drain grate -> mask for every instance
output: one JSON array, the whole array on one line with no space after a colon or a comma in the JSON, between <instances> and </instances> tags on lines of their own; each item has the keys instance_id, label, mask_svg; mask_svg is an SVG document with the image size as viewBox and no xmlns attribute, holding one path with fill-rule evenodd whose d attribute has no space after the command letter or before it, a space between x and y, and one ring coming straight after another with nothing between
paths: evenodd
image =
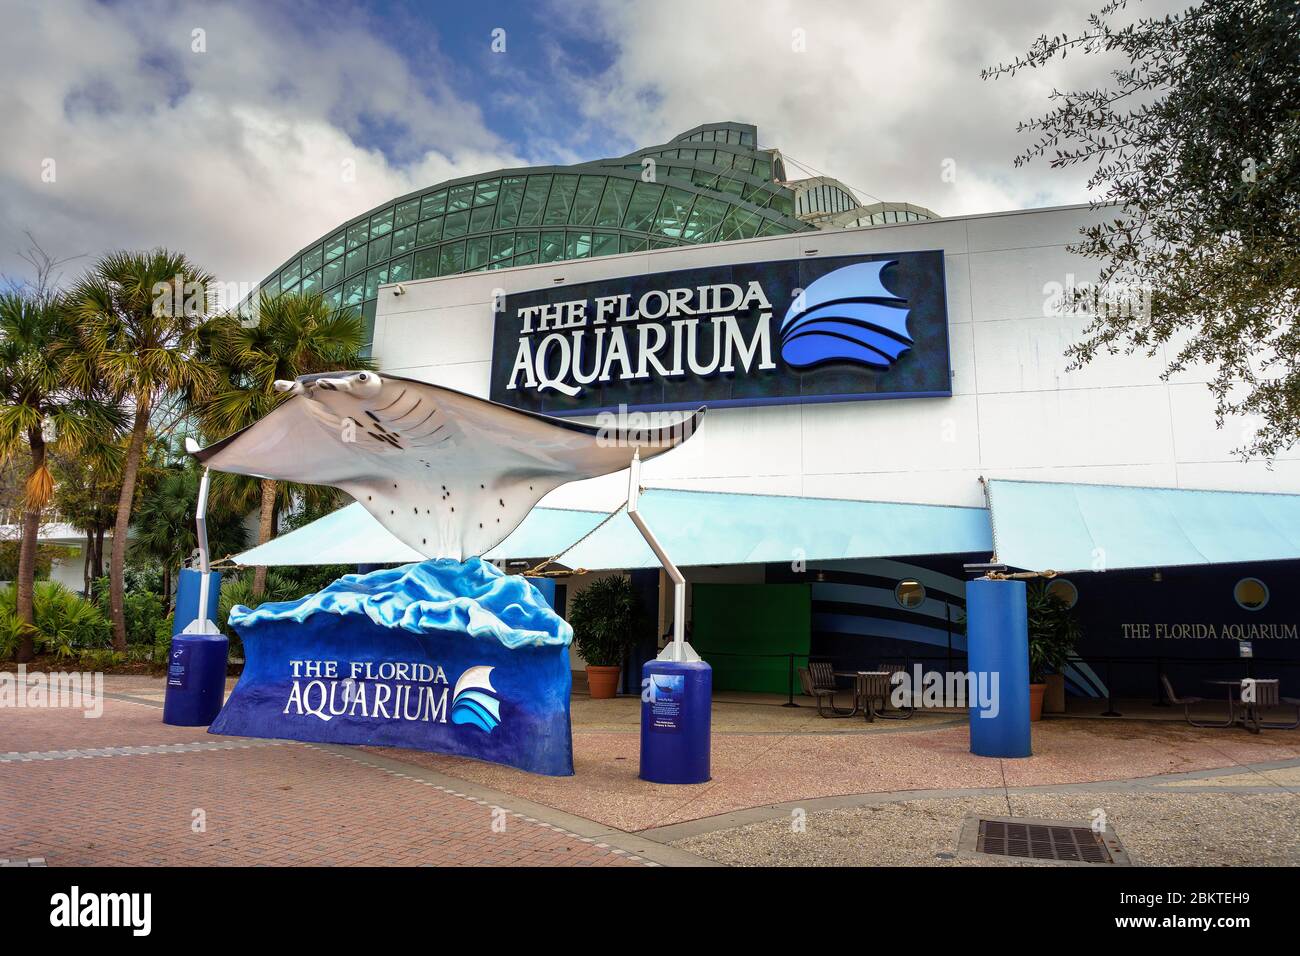
<instances>
[{"instance_id":1,"label":"drain grate","mask_svg":"<svg viewBox=\"0 0 1300 956\"><path fill-rule=\"evenodd\" d=\"M1127 865L1129 861L1116 835L1108 828L1102 832L1096 832L1089 826L1076 824L1069 821L1037 820L1021 818L998 818L970 817L963 828L962 848L968 852L994 856L1078 864Z\"/></svg>"}]
</instances>

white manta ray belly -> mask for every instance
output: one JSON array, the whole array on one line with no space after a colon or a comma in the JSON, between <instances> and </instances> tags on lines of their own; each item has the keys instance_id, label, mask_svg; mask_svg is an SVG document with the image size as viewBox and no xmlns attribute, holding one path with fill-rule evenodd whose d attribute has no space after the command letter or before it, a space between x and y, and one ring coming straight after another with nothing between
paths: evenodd
<instances>
[{"instance_id":1,"label":"white manta ray belly","mask_svg":"<svg viewBox=\"0 0 1300 956\"><path fill-rule=\"evenodd\" d=\"M337 487L349 493L398 538L426 557L464 558L483 554L506 537L545 494L567 482L611 473L627 467L637 450L644 461L674 447L694 434L705 409L684 417L680 423L659 429L604 429L522 411L429 383L368 372L348 372L309 376L275 385L292 396L257 423L193 454L204 464L219 471Z\"/></svg>"}]
</instances>

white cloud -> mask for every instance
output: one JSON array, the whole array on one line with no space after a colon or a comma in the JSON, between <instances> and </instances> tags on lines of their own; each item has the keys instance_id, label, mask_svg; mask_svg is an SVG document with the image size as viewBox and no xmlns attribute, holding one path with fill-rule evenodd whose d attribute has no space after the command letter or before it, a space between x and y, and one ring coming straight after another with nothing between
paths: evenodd
<instances>
[{"instance_id":1,"label":"white cloud","mask_svg":"<svg viewBox=\"0 0 1300 956\"><path fill-rule=\"evenodd\" d=\"M1053 84L1068 89L1098 81L1104 74L1093 58L1071 58L1046 73L1025 73L1012 80L980 81L979 70L1023 53L1039 33L1077 32L1100 0L1069 0L1051 5L1002 0L996 2L820 0L816 3L762 0L733 3L663 0L648 5L614 0L586 0L566 7L570 30L600 28L619 51L613 65L598 79L567 77L585 115L600 119L629 140L645 146L707 121L734 120L757 123L762 143L886 201L913 201L947 215L1087 201L1085 172L1051 170L1043 160L1015 170L1011 161L1030 141L1014 132L1018 120L1045 113ZM945 182L940 174L946 159L955 161L956 182ZM1139 3L1140 13L1163 13L1165 8Z\"/></svg>"},{"instance_id":2,"label":"white cloud","mask_svg":"<svg viewBox=\"0 0 1300 956\"><path fill-rule=\"evenodd\" d=\"M751 0L701 3L697 0L556 0L540 12L545 30L511 32L512 51L534 42L541 57L446 58L433 34L405 57L380 38L394 24L326 6L139 0L130 4L20 0L8 4L0 33L0 111L6 130L0 157L0 274L21 275L25 229L60 257L159 244L186 251L225 281L255 282L304 244L376 204L443 179L527 163L522 155L569 163L660 141L702 122L733 119L757 123L764 143L881 199L914 201L947 215L1085 200L1083 173L1054 171L1043 162L1013 170L1011 159L1027 142L1013 131L1017 120L1044 112L1053 83L1067 89L1099 78L1091 58L1073 58L1049 73L981 83L978 69L1023 51L1036 34L1077 30L1098 0L1067 0L1050 8L1009 0L980 3ZM509 144L489 129L477 104L457 94L452 81L515 120L527 142ZM612 45L612 65L593 76L564 45L574 39ZM940 174L945 159L956 162L956 182L944 182ZM46 159L56 163L55 182L41 180ZM207 52L192 51L194 30L202 30ZM803 30L805 52L794 51L795 30ZM355 182L342 177L344 162L355 164Z\"/></svg>"},{"instance_id":3,"label":"white cloud","mask_svg":"<svg viewBox=\"0 0 1300 956\"><path fill-rule=\"evenodd\" d=\"M487 129L476 107L457 98L443 78L436 53L422 61L418 78L400 56L370 33L363 21L316 13L330 22L304 30L259 4L202 5L153 2L119 5L30 2L7 10L0 38L0 115L5 116L6 144L0 158L0 273L18 275L24 270L15 255L28 228L52 255L94 254L114 248L163 245L185 251L227 281L257 281L295 250L341 222L389 198L447 178L524 161ZM366 130L378 123L384 130L385 152L365 144ZM191 50L194 29L205 30L206 53ZM54 160L55 182L42 182L43 161ZM344 181L344 162L354 163L355 181Z\"/></svg>"}]
</instances>

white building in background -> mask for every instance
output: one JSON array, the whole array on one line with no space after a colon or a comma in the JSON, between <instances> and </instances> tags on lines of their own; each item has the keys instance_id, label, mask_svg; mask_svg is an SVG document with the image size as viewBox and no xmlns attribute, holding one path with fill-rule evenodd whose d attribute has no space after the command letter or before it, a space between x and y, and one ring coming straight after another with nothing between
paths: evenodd
<instances>
[{"instance_id":1,"label":"white building in background","mask_svg":"<svg viewBox=\"0 0 1300 956\"><path fill-rule=\"evenodd\" d=\"M1231 420L1217 429L1206 374L1188 371L1161 381L1168 354L1100 356L1081 370L1068 372L1064 349L1078 338L1086 318L1058 314L1055 304L1061 289L1096 277L1096 263L1067 252L1082 226L1101 215L1077 206L962 217L659 250L403 283L400 296L385 288L378 305L372 353L383 370L490 397L495 297L563 285L736 263L942 250L944 263L952 397L712 408L699 435L683 448L646 464L642 474L656 487L984 507L980 477L1149 486L1300 493L1300 449L1272 461L1243 463L1233 452L1248 436L1248 423ZM562 487L543 503L559 507L616 507L623 492L621 475Z\"/></svg>"},{"instance_id":2,"label":"white building in background","mask_svg":"<svg viewBox=\"0 0 1300 956\"><path fill-rule=\"evenodd\" d=\"M1064 353L1089 320L1061 312L1062 292L1095 279L1097 265L1066 250L1100 213L1074 206L772 236L420 280L380 288L372 353L384 371L547 412L564 412L557 389L527 389L524 372L514 371L515 390L503 389L521 337L520 303L588 301L626 286L632 304L644 289L688 286L722 266L761 264L758 275L798 267L829 274L844 263L895 264L882 274L895 292L906 271L941 256L943 330L948 353L917 338L880 377L905 373L911 358L939 363L950 387L923 386L921 398L850 394L837 401L798 395L731 407L745 375L687 378L701 390L667 384L655 401L712 405L698 434L682 447L643 466L647 488L723 493L704 502L663 502L660 523L700 522L699 538L724 537L700 517L748 508L754 495L780 496L765 505L769 514L817 512L816 499L899 504L904 509L882 521L897 530L913 520L908 505L951 506L957 516L990 506L986 488L1050 496L1033 514L1018 500L985 512L990 543L901 540L837 552L838 560L798 562L805 528L771 529L788 547L764 553L759 541L720 542L691 568L688 621L726 688L780 690L788 681L783 653L829 657L846 666L931 655L951 661L962 652L963 564L991 561L1070 572L1053 586L1077 607L1086 633L1068 687L1078 694L1147 693L1164 658L1214 669L1236 658L1244 635L1295 637L1300 605L1300 529L1265 544L1299 499L1300 452L1245 464L1233 452L1249 438L1249 422L1230 421L1218 429L1206 374L1193 370L1161 380L1170 353L1103 356L1073 372ZM624 502L626 478L621 474L567 485L543 500L543 507L613 512ZM561 565L594 569L649 568L603 526L559 559ZM1300 643L1288 639L1254 641L1254 657L1295 663ZM791 303L770 302L770 348L784 348L781 327ZM660 582L658 632L670 626L669 590ZM807 630L764 634L765 622L802 620ZM1229 492L1197 512L1210 499L1186 488ZM1223 541L1229 550L1214 554L1200 541ZM1095 485L1119 498L1094 503ZM833 362L812 369L818 375L838 376ZM1217 639L1197 641L1170 639L1196 633ZM866 527L853 530L858 543L872 538ZM1039 564L1018 554L1050 555Z\"/></svg>"},{"instance_id":3,"label":"white building in background","mask_svg":"<svg viewBox=\"0 0 1300 956\"><path fill-rule=\"evenodd\" d=\"M1300 450L1270 462L1239 460L1254 423L1232 420L1217 428L1207 373L1196 368L1162 379L1172 353L1101 356L1073 371L1064 353L1089 320L1061 309L1066 294L1095 280L1098 265L1067 250L1104 213L1077 206L945 218L906 202L865 203L853 188L823 175L797 180L786 170L798 164L744 124L719 122L620 157L561 167L492 171L428 187L370 209L299 251L263 282L272 291L323 293L330 304L359 307L381 372L436 383L527 410L600 422L599 414L662 414L708 405L700 432L679 449L644 464L642 506L687 572L692 641L710 654L718 687L783 690L794 658L823 655L845 666L961 653L966 563L1067 573L1051 586L1076 607L1084 625L1083 663L1068 676L1077 693L1151 692L1165 663L1222 668L1246 651L1291 682L1300 653ZM560 487L492 555L524 567L553 556L560 568L631 574L649 599L658 591L660 635L667 631L672 607L652 556L621 516L602 520L626 501L624 474ZM306 528L257 551L263 563L411 560L382 528L344 516L310 534ZM567 578L570 593L590 578Z\"/></svg>"},{"instance_id":4,"label":"white building in background","mask_svg":"<svg viewBox=\"0 0 1300 956\"><path fill-rule=\"evenodd\" d=\"M39 544L57 547L61 552L52 558L49 579L55 581L75 593L85 593L85 556L86 542L84 533L65 523L54 522L41 525L38 540ZM0 541L18 541L21 536L21 525L2 525L0 529ZM112 545L112 533L105 535L104 560L106 568ZM11 583L0 581L0 588Z\"/></svg>"}]
</instances>

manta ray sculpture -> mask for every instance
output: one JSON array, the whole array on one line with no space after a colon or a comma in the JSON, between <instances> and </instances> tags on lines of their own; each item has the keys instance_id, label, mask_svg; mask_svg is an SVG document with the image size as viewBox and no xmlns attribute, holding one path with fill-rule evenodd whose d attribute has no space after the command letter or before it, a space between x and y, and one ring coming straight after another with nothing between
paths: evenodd
<instances>
[{"instance_id":1,"label":"manta ray sculpture","mask_svg":"<svg viewBox=\"0 0 1300 956\"><path fill-rule=\"evenodd\" d=\"M353 496L395 536L426 557L462 560L484 553L506 538L545 494L570 481L599 476L627 468L637 451L643 461L679 445L695 432L704 408L665 428L602 428L519 410L441 386L394 376L362 371L309 375L292 382L276 381L275 388L293 395L260 421L204 449L189 443L189 452L212 469L256 477L335 486Z\"/></svg>"}]
</instances>

